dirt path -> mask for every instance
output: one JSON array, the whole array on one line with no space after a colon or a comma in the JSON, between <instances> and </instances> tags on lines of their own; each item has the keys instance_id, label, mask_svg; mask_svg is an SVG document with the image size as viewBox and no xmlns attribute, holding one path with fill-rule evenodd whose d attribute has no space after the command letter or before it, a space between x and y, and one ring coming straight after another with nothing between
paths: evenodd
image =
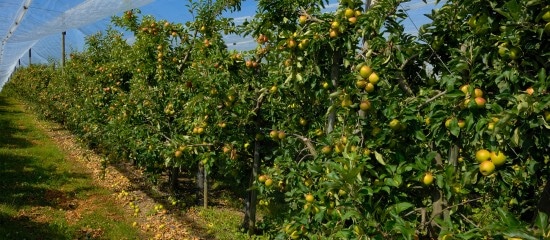
<instances>
[{"instance_id":1,"label":"dirt path","mask_svg":"<svg viewBox=\"0 0 550 240\"><path fill-rule=\"evenodd\" d=\"M103 187L114 192L112 196L120 206L120 208L124 208L126 213L134 216L137 220L133 223L135 227L139 228L145 235L153 236L154 239L205 239L208 237L193 237L187 229L192 226L192 219L182 219L182 216L170 213L165 205L158 203L144 191L144 187L141 183L141 173L134 169L129 169L129 166L120 165L116 168L112 166L103 167L101 157L93 152L80 146L77 139L69 131L62 129L59 125L51 123L40 122L40 126L51 138L67 155L69 161L76 161L80 164L86 166L96 182ZM75 203L75 206L90 208L95 203L89 199L82 203ZM79 209L76 209L71 213L78 217Z\"/></svg>"}]
</instances>

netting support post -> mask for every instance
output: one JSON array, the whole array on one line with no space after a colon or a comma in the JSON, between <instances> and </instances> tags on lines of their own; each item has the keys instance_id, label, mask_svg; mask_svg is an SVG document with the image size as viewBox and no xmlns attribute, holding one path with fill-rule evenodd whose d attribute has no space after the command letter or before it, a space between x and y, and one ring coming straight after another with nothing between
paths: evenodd
<instances>
[{"instance_id":1,"label":"netting support post","mask_svg":"<svg viewBox=\"0 0 550 240\"><path fill-rule=\"evenodd\" d=\"M62 65L61 63L62 70L65 66L66 57L65 46L65 41L66 31L63 31L62 34Z\"/></svg>"},{"instance_id":2,"label":"netting support post","mask_svg":"<svg viewBox=\"0 0 550 240\"><path fill-rule=\"evenodd\" d=\"M32 60L32 49L30 48L28 52L29 61L29 65L30 67L32 63L31 58Z\"/></svg>"}]
</instances>

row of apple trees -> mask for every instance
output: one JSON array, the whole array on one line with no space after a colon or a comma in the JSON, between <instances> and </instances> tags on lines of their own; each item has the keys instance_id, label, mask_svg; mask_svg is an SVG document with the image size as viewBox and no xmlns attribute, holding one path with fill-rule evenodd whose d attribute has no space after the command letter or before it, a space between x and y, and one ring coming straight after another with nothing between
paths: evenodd
<instances>
[{"instance_id":1,"label":"row of apple trees","mask_svg":"<svg viewBox=\"0 0 550 240\"><path fill-rule=\"evenodd\" d=\"M341 0L335 12L324 12L327 0L258 0L256 16L240 25L223 16L226 11L239 11L240 1L190 1L189 10L195 20L183 24L158 21L135 10L113 19L115 26L133 33L136 41L129 45L120 31L111 30L88 37L86 51L73 54L64 69L55 69L50 66L34 66L17 71L5 89L36 105L37 111L64 124L88 144L112 160L128 160L154 175L169 172L174 180L179 169L203 169L211 176L248 189L244 227L278 239L345 239L442 238L446 239L513 238L535 239L548 237L547 199L541 197L549 175L550 147L550 105L548 69L550 65L550 6L545 0L518 1L476 0L446 1L428 15L434 22L420 27L417 36L405 32L404 23L411 19L400 0L380 0L373 3L356 0ZM258 47L249 51L229 50L223 36L229 34L254 36ZM263 221L256 223L256 204L261 210Z\"/></svg>"}]
</instances>

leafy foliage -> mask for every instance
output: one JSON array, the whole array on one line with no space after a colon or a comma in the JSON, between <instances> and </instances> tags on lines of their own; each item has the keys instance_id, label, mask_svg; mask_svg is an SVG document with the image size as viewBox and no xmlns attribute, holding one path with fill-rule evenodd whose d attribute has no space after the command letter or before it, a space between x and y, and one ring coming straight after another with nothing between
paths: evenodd
<instances>
[{"instance_id":1,"label":"leafy foliage","mask_svg":"<svg viewBox=\"0 0 550 240\"><path fill-rule=\"evenodd\" d=\"M44 115L63 122L90 144L115 159L131 160L155 175L171 167L195 168L202 164L218 177L226 176L245 187L254 156L261 156L262 172L250 190L259 192L259 204L267 214L258 226L269 236L278 239L311 238L374 239L429 237L476 239L486 236L534 238L547 236L547 218L536 209L538 198L548 177L550 113L547 70L550 66L548 38L547 3L540 1L448 1L429 15L433 22L421 27L418 37L405 33L403 23L409 15L400 5L405 1L380 1L366 9L361 0L342 0L336 12L322 12L325 1L259 1L256 17L239 27L220 14L225 10L239 10L240 4L233 1L194 1L189 6L196 19L184 25L158 21L148 16L138 17L133 10L112 22L133 32L137 41L131 45L126 43L120 33L113 31L88 37L86 52L74 53L63 72L44 66L34 66L17 73L5 88L38 105ZM252 35L259 43L255 50L240 52L228 50L221 36L230 33ZM481 148L495 153L483 159L475 155ZM529 225L536 215L538 227Z\"/></svg>"}]
</instances>

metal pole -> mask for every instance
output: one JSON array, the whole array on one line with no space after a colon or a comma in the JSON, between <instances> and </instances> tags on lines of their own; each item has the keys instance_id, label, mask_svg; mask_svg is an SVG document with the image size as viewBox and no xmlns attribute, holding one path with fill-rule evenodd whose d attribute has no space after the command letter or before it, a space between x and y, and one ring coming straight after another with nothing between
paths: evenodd
<instances>
[{"instance_id":1,"label":"metal pole","mask_svg":"<svg viewBox=\"0 0 550 240\"><path fill-rule=\"evenodd\" d=\"M32 49L29 49L28 55L29 59L29 65L30 67L32 63L31 58L32 60L31 54L32 56Z\"/></svg>"},{"instance_id":2,"label":"metal pole","mask_svg":"<svg viewBox=\"0 0 550 240\"><path fill-rule=\"evenodd\" d=\"M62 33L62 63L61 67L64 68L65 66L66 57L65 46L65 39L66 33L64 30Z\"/></svg>"}]
</instances>

